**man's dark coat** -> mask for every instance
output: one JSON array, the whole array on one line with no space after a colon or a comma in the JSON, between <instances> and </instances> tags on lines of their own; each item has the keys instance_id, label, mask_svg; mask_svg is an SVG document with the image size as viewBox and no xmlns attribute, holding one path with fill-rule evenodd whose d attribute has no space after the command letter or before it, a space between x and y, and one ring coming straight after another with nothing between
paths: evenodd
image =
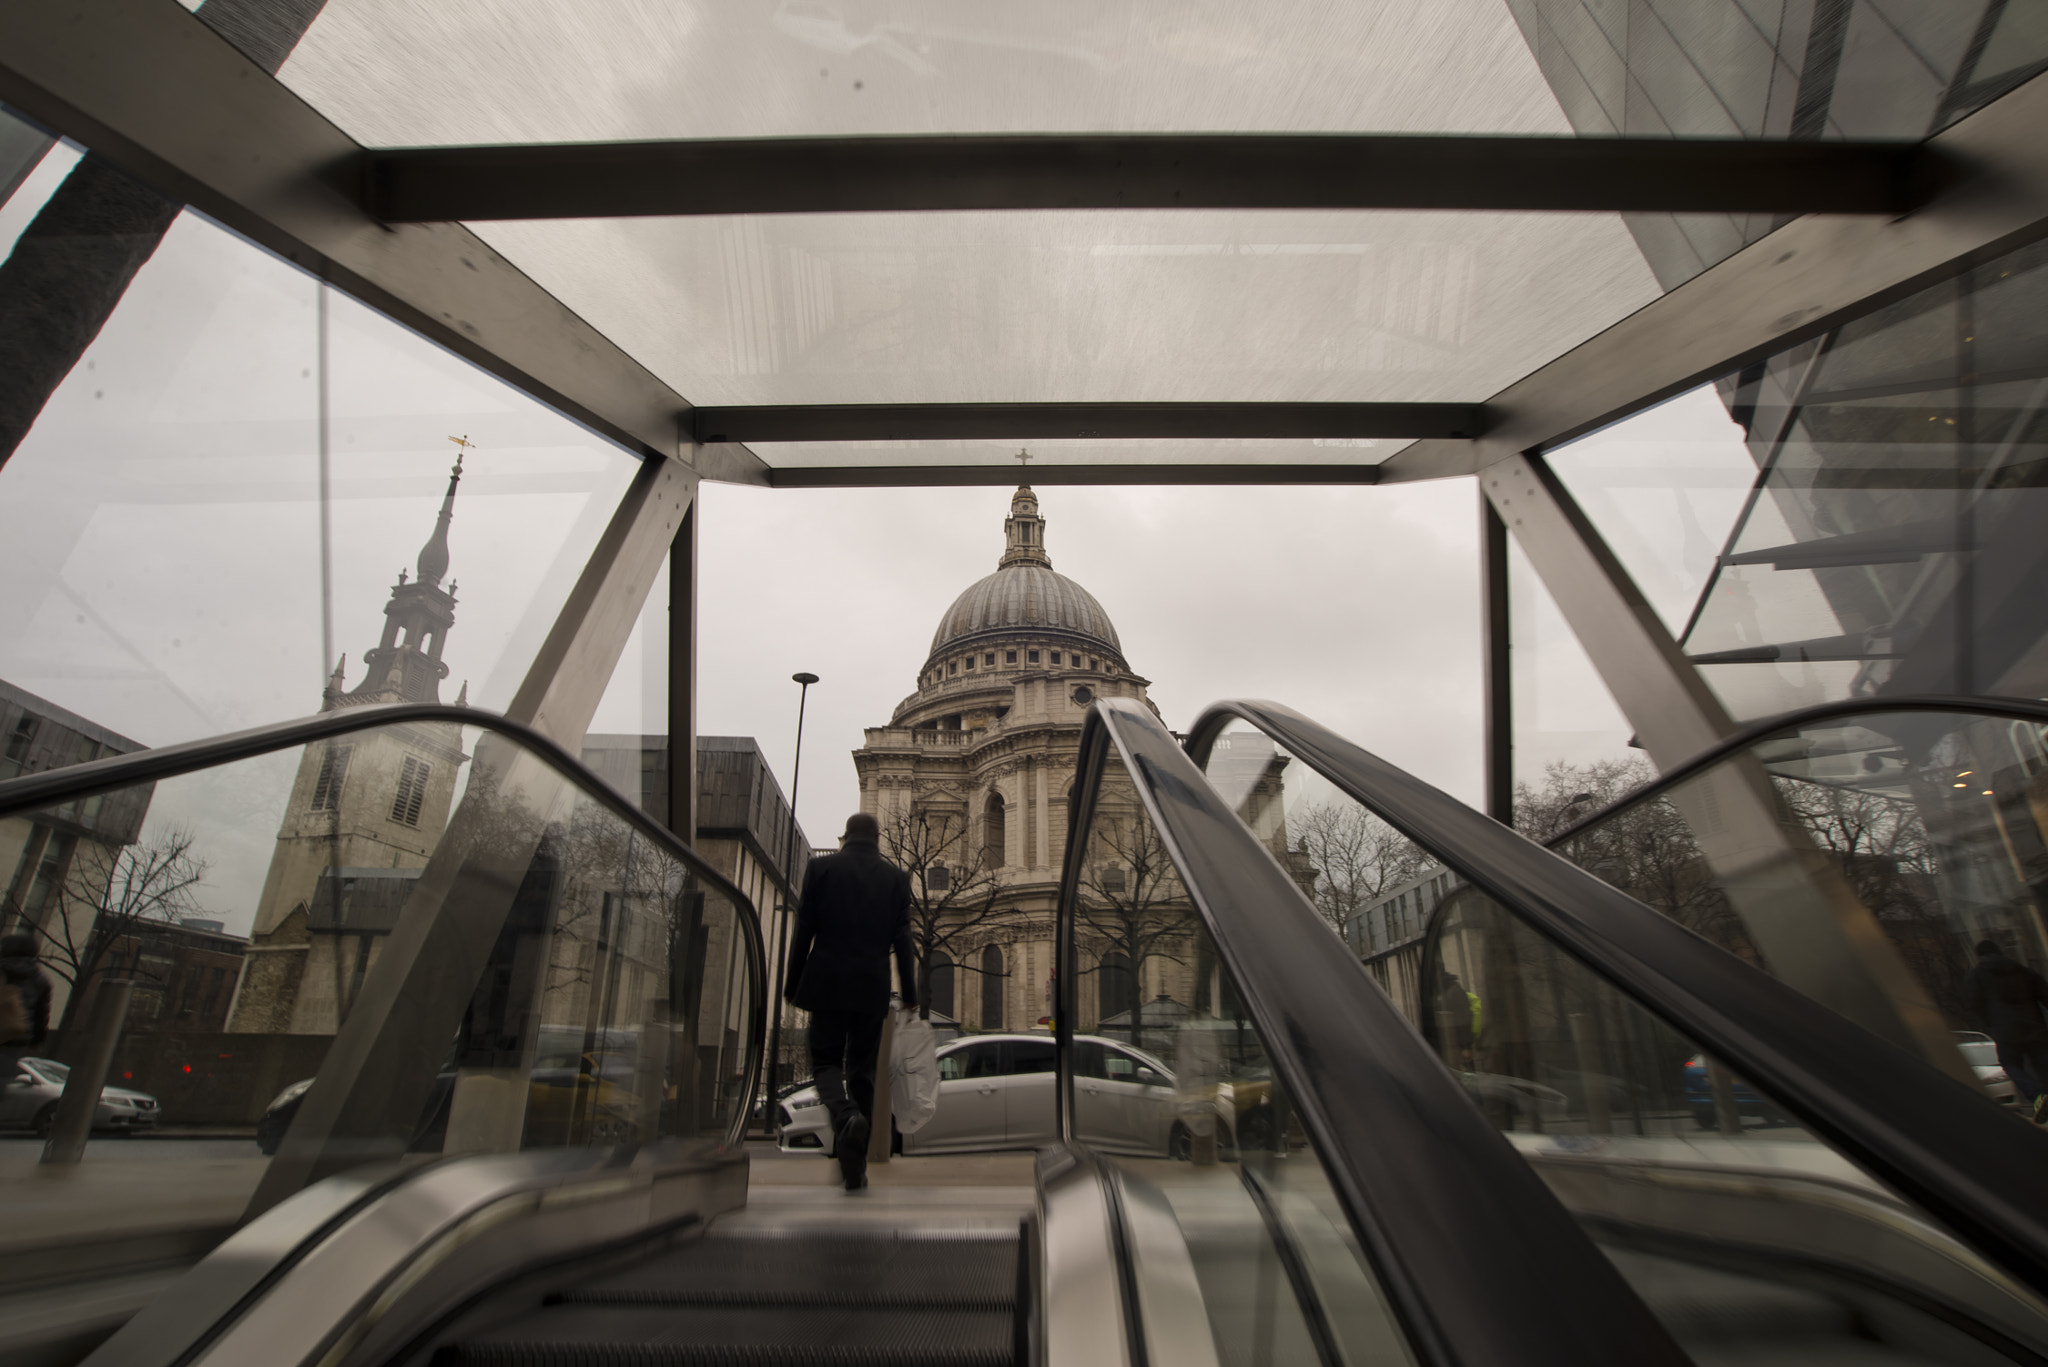
<instances>
[{"instance_id":1,"label":"man's dark coat","mask_svg":"<svg viewBox=\"0 0 2048 1367\"><path fill-rule=\"evenodd\" d=\"M1973 1016L1998 1043L2036 1043L2048 1040L2048 985L2039 974L2001 953L1984 956L1965 976L1964 998Z\"/></svg>"},{"instance_id":2,"label":"man's dark coat","mask_svg":"<svg viewBox=\"0 0 2048 1367\"><path fill-rule=\"evenodd\" d=\"M876 840L849 839L841 852L811 860L804 878L785 988L795 1006L808 1011L841 1011L879 1014L887 1008L889 993L888 959L894 949L905 1005L915 1004L913 953L909 924L910 876L882 858Z\"/></svg>"}]
</instances>

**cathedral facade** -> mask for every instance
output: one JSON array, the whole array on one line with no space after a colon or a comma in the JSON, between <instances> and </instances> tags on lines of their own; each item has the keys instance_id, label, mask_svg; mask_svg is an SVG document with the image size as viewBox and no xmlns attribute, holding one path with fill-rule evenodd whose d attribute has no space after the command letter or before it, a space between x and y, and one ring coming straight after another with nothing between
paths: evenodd
<instances>
[{"instance_id":1,"label":"cathedral facade","mask_svg":"<svg viewBox=\"0 0 2048 1367\"><path fill-rule=\"evenodd\" d=\"M458 725L408 722L307 746L296 774L258 904L249 951L226 1027L233 1032L333 1034L345 1016L448 823L464 752ZM345 656L323 694L321 711L372 704L437 702L449 669L441 660L456 602L454 582L442 587L450 562L448 535L462 467L458 458L433 530L416 558L414 579L402 570L387 602L381 641L364 655L364 677L354 689L345 688Z\"/></svg>"},{"instance_id":2,"label":"cathedral facade","mask_svg":"<svg viewBox=\"0 0 2048 1367\"><path fill-rule=\"evenodd\" d=\"M1050 1023L1055 995L1054 923L1082 725L1095 698L1122 696L1150 706L1147 680L1132 671L1109 615L1085 588L1052 570L1036 494L1024 485L1013 495L997 569L962 592L941 619L912 694L900 702L887 726L867 729L853 757L860 783L861 809L879 820L884 853L911 873L924 993L931 1010L976 1031L1029 1030ZM1083 942L1078 1028L1085 1030L1160 996L1185 1000L1185 966L1169 955L1117 956L1114 950Z\"/></svg>"}]
</instances>

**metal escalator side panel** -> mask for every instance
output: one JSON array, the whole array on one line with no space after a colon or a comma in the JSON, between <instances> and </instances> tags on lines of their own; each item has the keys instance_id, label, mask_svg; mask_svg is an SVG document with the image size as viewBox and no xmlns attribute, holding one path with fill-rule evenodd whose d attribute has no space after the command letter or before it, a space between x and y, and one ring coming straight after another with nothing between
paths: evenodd
<instances>
[{"instance_id":1,"label":"metal escalator side panel","mask_svg":"<svg viewBox=\"0 0 2048 1367\"><path fill-rule=\"evenodd\" d=\"M1569 862L1292 710L1274 703L1237 701L1211 707L1190 731L1189 750L1202 756L1230 722L1244 720L1529 924L1668 1026L1711 1052L1862 1168L1934 1216L2036 1293L2048 1290L2048 1173L2037 1134L2011 1121L1981 1092L1869 1032Z\"/></svg>"},{"instance_id":2,"label":"metal escalator side panel","mask_svg":"<svg viewBox=\"0 0 2048 1367\"><path fill-rule=\"evenodd\" d=\"M1122 1266L1121 1230L1106 1178L1098 1166L1065 1149L1042 1150L1038 1166L1038 1255L1040 1259L1037 1336L1043 1363L1064 1367L1146 1367L1129 1306Z\"/></svg>"},{"instance_id":3,"label":"metal escalator side panel","mask_svg":"<svg viewBox=\"0 0 2048 1367\"><path fill-rule=\"evenodd\" d=\"M1143 708L1109 699L1092 709L1081 741L1079 800L1072 810L1061 898L1062 1068L1073 1066L1072 928L1083 875L1084 841L1110 764L1127 774L1227 968L1331 1182L1331 1186L1419 1361L1429 1364L1679 1363L1688 1359L1502 1137L1472 1107L1414 1031L1346 954L1332 954L1329 934L1292 880L1215 793L1166 728ZM1071 1077L1062 1075L1062 1132L1074 1133L1064 1105Z\"/></svg>"}]
</instances>

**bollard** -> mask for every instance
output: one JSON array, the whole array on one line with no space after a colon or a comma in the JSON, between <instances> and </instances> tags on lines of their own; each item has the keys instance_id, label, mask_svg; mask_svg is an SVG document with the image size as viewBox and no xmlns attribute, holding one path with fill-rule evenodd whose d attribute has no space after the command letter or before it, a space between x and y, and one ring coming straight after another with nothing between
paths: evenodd
<instances>
[{"instance_id":1,"label":"bollard","mask_svg":"<svg viewBox=\"0 0 2048 1367\"><path fill-rule=\"evenodd\" d=\"M74 1164L80 1161L85 1150L110 1065L125 1022L134 983L130 980L102 980L95 997L91 1020L84 1043L68 1075L40 1161L44 1164Z\"/></svg>"}]
</instances>

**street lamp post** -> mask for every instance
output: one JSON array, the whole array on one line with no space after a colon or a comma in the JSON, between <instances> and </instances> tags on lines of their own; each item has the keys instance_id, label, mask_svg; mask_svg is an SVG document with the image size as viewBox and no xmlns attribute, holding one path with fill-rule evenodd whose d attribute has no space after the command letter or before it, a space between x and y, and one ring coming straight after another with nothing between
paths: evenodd
<instances>
[{"instance_id":1,"label":"street lamp post","mask_svg":"<svg viewBox=\"0 0 2048 1367\"><path fill-rule=\"evenodd\" d=\"M800 782L803 724L809 686L819 681L818 676L807 671L792 674L792 680L801 686L790 799L790 815L787 829L783 885L788 890L781 900L777 922L777 939L773 970L769 979L769 1004L773 1013L770 1035L764 1112L767 1128L772 1136L779 1130L777 1104L782 1026L784 1007L781 997L786 964L790 914L795 908L796 805Z\"/></svg>"}]
</instances>

